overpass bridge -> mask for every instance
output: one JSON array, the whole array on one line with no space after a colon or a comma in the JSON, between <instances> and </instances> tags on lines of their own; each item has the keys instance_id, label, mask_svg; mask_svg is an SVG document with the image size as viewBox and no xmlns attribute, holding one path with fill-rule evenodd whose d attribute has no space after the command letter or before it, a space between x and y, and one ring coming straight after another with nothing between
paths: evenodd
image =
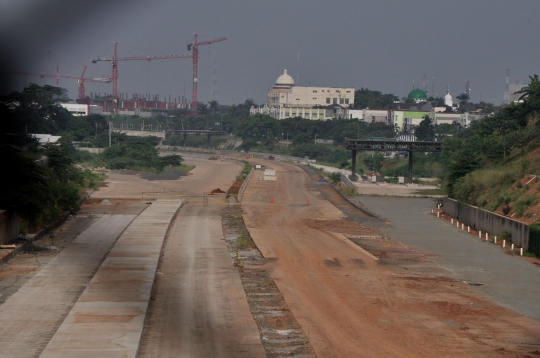
<instances>
[{"instance_id":1,"label":"overpass bridge","mask_svg":"<svg viewBox=\"0 0 540 358\"><path fill-rule=\"evenodd\" d=\"M409 159L408 168L408 178L412 181L413 173L413 152L441 152L443 148L443 143L435 141L402 141L392 138L380 138L368 140L352 139L345 138L345 147L347 150L351 150L352 162L351 174L350 179L354 181L358 179L355 172L356 168L356 155L358 150L367 151L382 151L386 152L407 151Z\"/></svg>"}]
</instances>

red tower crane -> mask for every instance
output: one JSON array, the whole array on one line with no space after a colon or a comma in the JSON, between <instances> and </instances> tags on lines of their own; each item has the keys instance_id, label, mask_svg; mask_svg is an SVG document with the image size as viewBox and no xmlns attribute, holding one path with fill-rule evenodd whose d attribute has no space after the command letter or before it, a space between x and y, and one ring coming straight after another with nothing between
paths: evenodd
<instances>
[{"instance_id":1,"label":"red tower crane","mask_svg":"<svg viewBox=\"0 0 540 358\"><path fill-rule=\"evenodd\" d=\"M118 57L117 47L118 43L114 40L114 47L113 58L95 57L92 59L92 63L96 63L99 61L110 61L112 69L113 96L113 111L117 112L118 104L118 61L141 60L145 60L149 61L159 59L166 59L189 58L193 56L189 54L177 55L170 55L148 56Z\"/></svg>"},{"instance_id":2,"label":"red tower crane","mask_svg":"<svg viewBox=\"0 0 540 358\"><path fill-rule=\"evenodd\" d=\"M198 42L198 34L194 32L194 42L187 42L187 47L188 51L193 51L191 56L193 60L193 84L192 101L192 105L191 109L195 111L197 110L197 106L198 102L197 100L198 86L198 64L199 54L198 45L207 45L218 42L223 41L228 39L224 37L211 40Z\"/></svg>"},{"instance_id":3,"label":"red tower crane","mask_svg":"<svg viewBox=\"0 0 540 358\"><path fill-rule=\"evenodd\" d=\"M34 76L43 78L47 77L56 78L56 86L59 87L60 86L59 82L60 78L77 79L79 84L78 91L78 98L81 99L85 97L85 90L84 83L86 82L107 83L111 83L111 78L107 77L99 78L84 78L85 70L86 72L87 65L85 65L81 76L77 76L61 75L57 65L56 73L52 74L40 72L24 71L3 71L4 73L21 75Z\"/></svg>"}]
</instances>

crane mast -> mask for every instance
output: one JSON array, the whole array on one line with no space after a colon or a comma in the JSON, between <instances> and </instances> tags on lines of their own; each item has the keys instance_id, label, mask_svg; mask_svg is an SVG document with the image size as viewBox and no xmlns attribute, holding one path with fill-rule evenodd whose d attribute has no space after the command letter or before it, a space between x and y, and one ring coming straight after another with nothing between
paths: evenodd
<instances>
[{"instance_id":1,"label":"crane mast","mask_svg":"<svg viewBox=\"0 0 540 358\"><path fill-rule=\"evenodd\" d=\"M193 69L193 81L192 104L191 109L195 111L197 110L198 100L197 98L198 94L198 68L199 52L198 45L207 45L218 42L223 41L228 39L225 37L215 39L206 41L198 42L198 34L194 32L194 42L187 42L187 47L188 51L192 51Z\"/></svg>"}]
</instances>

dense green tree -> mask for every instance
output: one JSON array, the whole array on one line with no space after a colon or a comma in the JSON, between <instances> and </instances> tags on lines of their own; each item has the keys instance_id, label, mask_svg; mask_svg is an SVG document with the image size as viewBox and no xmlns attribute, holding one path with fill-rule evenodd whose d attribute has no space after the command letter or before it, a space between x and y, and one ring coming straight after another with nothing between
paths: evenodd
<instances>
[{"instance_id":1,"label":"dense green tree","mask_svg":"<svg viewBox=\"0 0 540 358\"><path fill-rule=\"evenodd\" d=\"M381 153L377 152L372 154L374 155L365 157L363 161L364 165L370 170L374 172L379 172L381 169L383 165L384 157Z\"/></svg>"},{"instance_id":2,"label":"dense green tree","mask_svg":"<svg viewBox=\"0 0 540 358\"><path fill-rule=\"evenodd\" d=\"M304 132L300 132L295 135L292 141L293 145L298 145L306 143L314 143L314 138L308 133Z\"/></svg>"},{"instance_id":3,"label":"dense green tree","mask_svg":"<svg viewBox=\"0 0 540 358\"><path fill-rule=\"evenodd\" d=\"M211 112L213 115L216 112L219 106L219 104L217 100L212 100L208 102L208 105Z\"/></svg>"},{"instance_id":4,"label":"dense green tree","mask_svg":"<svg viewBox=\"0 0 540 358\"><path fill-rule=\"evenodd\" d=\"M420 141L433 141L435 138L435 133L434 128L432 124L431 118L427 115L425 115L424 118L415 129L415 134L416 138Z\"/></svg>"},{"instance_id":5,"label":"dense green tree","mask_svg":"<svg viewBox=\"0 0 540 358\"><path fill-rule=\"evenodd\" d=\"M16 120L11 120L9 124L5 124L3 129L7 129L12 132L23 133L47 133L56 134L65 127L71 116L67 110L59 104L68 101L66 95L66 91L60 88L47 85L41 86L35 84L31 84L24 88L22 92L13 92L8 95L0 97L0 104L5 108L1 111L9 111L10 118L16 118Z\"/></svg>"},{"instance_id":6,"label":"dense green tree","mask_svg":"<svg viewBox=\"0 0 540 358\"><path fill-rule=\"evenodd\" d=\"M3 183L0 187L0 208L7 211L11 214L16 214L32 223L36 222L48 204L49 183L47 179L45 168L39 167L34 160L26 157L12 146L2 145L0 148L0 156L2 157L3 175Z\"/></svg>"},{"instance_id":7,"label":"dense green tree","mask_svg":"<svg viewBox=\"0 0 540 358\"><path fill-rule=\"evenodd\" d=\"M199 102L197 106L197 112L200 116L204 116L209 113L208 105L204 103L200 102Z\"/></svg>"},{"instance_id":8,"label":"dense green tree","mask_svg":"<svg viewBox=\"0 0 540 358\"><path fill-rule=\"evenodd\" d=\"M465 93L464 93L457 95L456 99L459 100L459 111L462 113L466 112L468 108L469 99L470 99L469 95Z\"/></svg>"},{"instance_id":9,"label":"dense green tree","mask_svg":"<svg viewBox=\"0 0 540 358\"><path fill-rule=\"evenodd\" d=\"M257 114L253 116L242 118L239 121L236 130L236 134L244 140L244 141L250 139L256 141L264 142L270 144L282 136L282 132L280 122L271 117L266 115Z\"/></svg>"},{"instance_id":10,"label":"dense green tree","mask_svg":"<svg viewBox=\"0 0 540 358\"><path fill-rule=\"evenodd\" d=\"M379 91L373 91L366 88L362 88L354 92L355 93L354 108L395 108L395 101L399 100L399 98L393 94L384 94Z\"/></svg>"},{"instance_id":11,"label":"dense green tree","mask_svg":"<svg viewBox=\"0 0 540 358\"><path fill-rule=\"evenodd\" d=\"M540 110L540 82L539 78L537 74L533 75L535 76L530 76L530 83L526 86L516 93L521 95L518 99L524 101L527 111L527 113L531 113L536 112Z\"/></svg>"}]
</instances>

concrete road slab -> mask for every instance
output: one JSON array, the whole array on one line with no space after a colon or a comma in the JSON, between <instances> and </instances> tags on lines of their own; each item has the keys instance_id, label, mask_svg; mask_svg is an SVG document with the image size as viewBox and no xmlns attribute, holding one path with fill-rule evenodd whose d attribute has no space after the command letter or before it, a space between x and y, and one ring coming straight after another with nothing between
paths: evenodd
<instances>
[{"instance_id":1,"label":"concrete road slab","mask_svg":"<svg viewBox=\"0 0 540 358\"><path fill-rule=\"evenodd\" d=\"M180 206L180 202L159 202L152 205L136 218L125 231L99 269L44 350L40 357L135 357L138 346L162 244L171 220Z\"/></svg>"},{"instance_id":2,"label":"concrete road slab","mask_svg":"<svg viewBox=\"0 0 540 358\"><path fill-rule=\"evenodd\" d=\"M251 315L237 269L233 266L233 262L224 240L221 224L221 211L223 207L189 203L183 207L171 228L163 253L160 265L160 275L156 276L155 291L148 317L143 340L138 357L266 357L257 326Z\"/></svg>"},{"instance_id":3,"label":"concrete road slab","mask_svg":"<svg viewBox=\"0 0 540 358\"><path fill-rule=\"evenodd\" d=\"M39 354L59 326L86 286L117 238L135 217L135 215L106 215L93 224L73 241L71 245L66 248L52 260L22 288L0 307L0 357L32 357Z\"/></svg>"}]
</instances>

